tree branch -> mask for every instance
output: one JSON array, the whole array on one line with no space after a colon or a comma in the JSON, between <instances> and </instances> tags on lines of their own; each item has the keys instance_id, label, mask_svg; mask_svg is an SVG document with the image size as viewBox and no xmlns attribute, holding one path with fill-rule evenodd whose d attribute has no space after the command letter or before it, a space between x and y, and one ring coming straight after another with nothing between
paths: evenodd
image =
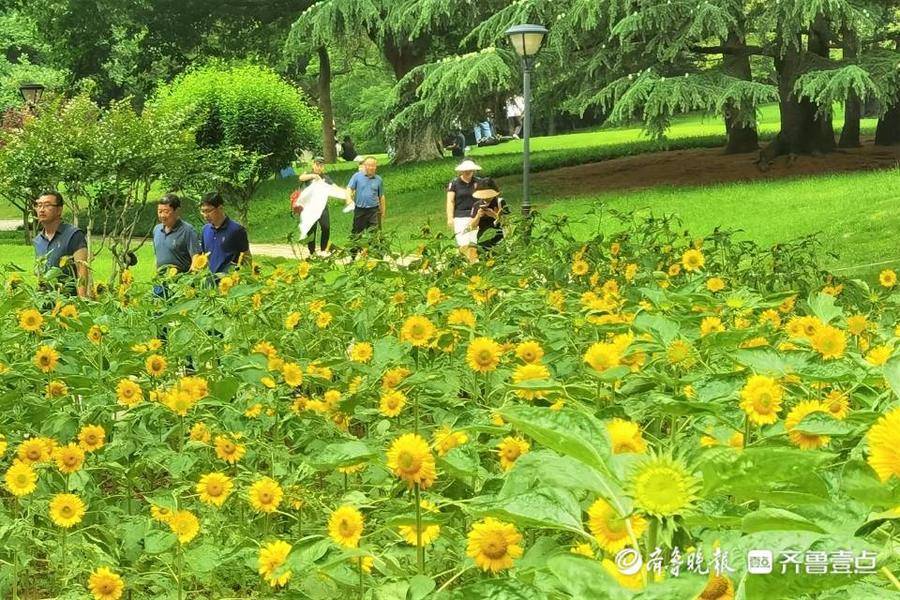
<instances>
[{"instance_id":1,"label":"tree branch","mask_svg":"<svg viewBox=\"0 0 900 600\"><path fill-rule=\"evenodd\" d=\"M768 53L766 49L760 46L748 45L734 47L718 45L720 46L693 46L689 47L689 51L700 54L713 54L746 55L767 55Z\"/></svg>"}]
</instances>

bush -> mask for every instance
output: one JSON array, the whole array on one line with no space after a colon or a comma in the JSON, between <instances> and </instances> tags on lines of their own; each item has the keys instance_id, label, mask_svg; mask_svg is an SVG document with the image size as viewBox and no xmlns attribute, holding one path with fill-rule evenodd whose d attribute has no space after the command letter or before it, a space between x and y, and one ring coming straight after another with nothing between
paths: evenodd
<instances>
[{"instance_id":1,"label":"bush","mask_svg":"<svg viewBox=\"0 0 900 600\"><path fill-rule=\"evenodd\" d=\"M252 65L234 66L210 65L189 72L159 90L154 103L163 112L175 111L184 113L196 129L197 142L202 147L224 150L239 149L239 154L223 155L222 162L227 172L219 188L238 201L241 213L246 214L246 205L260 181L291 162L300 150L318 151L321 147L319 138L321 117L317 109L310 106L304 94L290 85L268 68Z\"/></svg>"}]
</instances>

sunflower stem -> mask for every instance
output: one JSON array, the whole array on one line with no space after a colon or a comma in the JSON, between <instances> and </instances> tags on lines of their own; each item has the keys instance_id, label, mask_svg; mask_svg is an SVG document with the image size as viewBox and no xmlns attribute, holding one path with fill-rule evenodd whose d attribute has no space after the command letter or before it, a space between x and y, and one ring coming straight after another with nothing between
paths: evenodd
<instances>
[{"instance_id":1,"label":"sunflower stem","mask_svg":"<svg viewBox=\"0 0 900 600\"><path fill-rule=\"evenodd\" d=\"M363 556L357 557L358 564L359 590L359 599L362 600L364 597L364 590L363 567Z\"/></svg>"},{"instance_id":2,"label":"sunflower stem","mask_svg":"<svg viewBox=\"0 0 900 600\"><path fill-rule=\"evenodd\" d=\"M424 565L425 557L424 546L422 542L422 526L421 511L420 490L420 486L417 482L415 485L415 500L416 522L416 538L417 552L418 574L424 574Z\"/></svg>"},{"instance_id":3,"label":"sunflower stem","mask_svg":"<svg viewBox=\"0 0 900 600\"><path fill-rule=\"evenodd\" d=\"M750 439L752 431L752 424L748 415L745 418L744 430L743 443L743 447L746 448L750 442Z\"/></svg>"},{"instance_id":4,"label":"sunflower stem","mask_svg":"<svg viewBox=\"0 0 900 600\"><path fill-rule=\"evenodd\" d=\"M181 547L180 542L176 549L176 563L177 585L177 596L178 600L183 600L182 562L183 560Z\"/></svg>"},{"instance_id":5,"label":"sunflower stem","mask_svg":"<svg viewBox=\"0 0 900 600\"><path fill-rule=\"evenodd\" d=\"M659 522L657 518L653 518L650 523L648 535L648 540L647 557L649 558L656 548L658 535L658 528ZM647 574L651 582L655 581L654 573L648 569Z\"/></svg>"}]
</instances>

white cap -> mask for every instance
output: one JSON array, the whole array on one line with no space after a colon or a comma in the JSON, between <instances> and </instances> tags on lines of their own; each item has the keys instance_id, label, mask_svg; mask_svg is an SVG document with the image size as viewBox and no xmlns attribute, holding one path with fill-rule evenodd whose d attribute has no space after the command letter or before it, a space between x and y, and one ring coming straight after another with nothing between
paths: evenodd
<instances>
[{"instance_id":1,"label":"white cap","mask_svg":"<svg viewBox=\"0 0 900 600\"><path fill-rule=\"evenodd\" d=\"M473 171L478 171L482 168L470 159L465 159L462 163L458 165L455 169L456 172Z\"/></svg>"}]
</instances>

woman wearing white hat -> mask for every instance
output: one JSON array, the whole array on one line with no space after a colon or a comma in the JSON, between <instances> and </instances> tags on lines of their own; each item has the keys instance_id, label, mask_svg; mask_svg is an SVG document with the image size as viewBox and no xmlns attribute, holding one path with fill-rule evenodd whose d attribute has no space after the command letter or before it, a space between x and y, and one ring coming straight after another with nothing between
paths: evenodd
<instances>
[{"instance_id":1,"label":"woman wearing white hat","mask_svg":"<svg viewBox=\"0 0 900 600\"><path fill-rule=\"evenodd\" d=\"M454 232L457 245L462 253L471 264L477 260L477 252L476 245L478 237L478 231L470 228L472 217L472 209L475 203L474 194L478 180L475 176L476 171L481 171L481 167L468 158L456 167L457 176L447 185L446 206L447 225Z\"/></svg>"}]
</instances>

